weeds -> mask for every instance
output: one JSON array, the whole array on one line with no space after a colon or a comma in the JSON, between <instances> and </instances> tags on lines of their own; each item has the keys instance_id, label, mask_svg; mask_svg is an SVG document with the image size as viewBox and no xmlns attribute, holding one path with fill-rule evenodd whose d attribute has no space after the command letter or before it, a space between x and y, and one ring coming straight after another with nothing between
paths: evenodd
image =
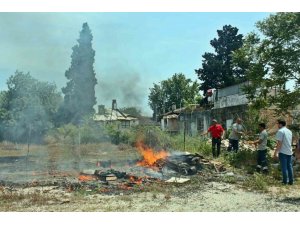
<instances>
[{"instance_id":1,"label":"weeds","mask_svg":"<svg viewBox=\"0 0 300 225\"><path fill-rule=\"evenodd\" d=\"M235 184L238 182L238 178L237 180L236 176L223 176L222 178L221 176L221 181L226 183Z\"/></svg>"},{"instance_id":2,"label":"weeds","mask_svg":"<svg viewBox=\"0 0 300 225\"><path fill-rule=\"evenodd\" d=\"M247 187L256 190L260 190L266 192L268 189L268 184L265 176L261 174L255 173L255 174L247 179L244 184Z\"/></svg>"},{"instance_id":3,"label":"weeds","mask_svg":"<svg viewBox=\"0 0 300 225\"><path fill-rule=\"evenodd\" d=\"M53 197L37 192L29 193L26 194L22 193L15 193L11 192L7 193L2 192L0 195L0 202L2 202L4 204L10 204L13 202L18 202L19 205L21 201L22 202L24 203L25 199L27 203L29 205L46 205L48 201L53 200L59 200L57 199L53 199Z\"/></svg>"},{"instance_id":4,"label":"weeds","mask_svg":"<svg viewBox=\"0 0 300 225\"><path fill-rule=\"evenodd\" d=\"M252 166L257 164L256 163L257 153L253 151L244 149L246 150L241 150L236 153L230 153L226 155L225 155L224 159L228 161L230 165L235 167L238 168L244 168L248 166Z\"/></svg>"},{"instance_id":5,"label":"weeds","mask_svg":"<svg viewBox=\"0 0 300 225\"><path fill-rule=\"evenodd\" d=\"M278 181L276 180L271 176L263 174L255 173L254 174L254 175L246 179L246 180L244 183L245 186L252 189L257 190L264 191L262 192L266 192L268 191L268 187L276 185L278 185Z\"/></svg>"}]
</instances>

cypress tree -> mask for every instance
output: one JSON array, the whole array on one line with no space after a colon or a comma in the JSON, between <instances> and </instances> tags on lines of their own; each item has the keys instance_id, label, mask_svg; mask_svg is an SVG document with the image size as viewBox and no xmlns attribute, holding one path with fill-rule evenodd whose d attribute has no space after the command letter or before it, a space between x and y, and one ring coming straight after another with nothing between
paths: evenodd
<instances>
[{"instance_id":1,"label":"cypress tree","mask_svg":"<svg viewBox=\"0 0 300 225\"><path fill-rule=\"evenodd\" d=\"M87 23L84 23L81 30L77 45L72 48L73 51L71 57L71 65L69 69L65 72L65 75L68 80L66 87L62 88L62 91L64 95L64 101L60 115L59 114L61 122L65 123L69 123L78 124L84 117L92 115L95 112L93 107L96 103L95 90L95 86L97 83L96 75L93 66L94 62L95 52L92 47L92 41L93 37L90 29Z\"/></svg>"}]
</instances>

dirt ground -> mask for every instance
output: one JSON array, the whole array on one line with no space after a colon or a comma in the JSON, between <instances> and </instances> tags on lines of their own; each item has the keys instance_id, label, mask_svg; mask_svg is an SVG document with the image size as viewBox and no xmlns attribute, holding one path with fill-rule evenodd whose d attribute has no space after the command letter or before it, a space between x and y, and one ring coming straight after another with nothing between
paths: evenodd
<instances>
[{"instance_id":1,"label":"dirt ground","mask_svg":"<svg viewBox=\"0 0 300 225\"><path fill-rule=\"evenodd\" d=\"M181 184L175 183L167 183L163 181L157 181L135 186L129 190L105 191L107 189L100 185L96 188L86 185L81 188L71 190L62 184L64 179L68 180L73 179L73 184L79 183L76 177L80 170L93 169L98 160L108 159L113 155L118 154L118 160L138 157L135 151L130 150L122 151L117 147L106 144L105 146L86 146L71 152L68 148L64 151L56 146L44 148L40 146L33 146L26 161L27 147L9 150L1 150L0 171L2 186L0 182L0 212L19 212L23 211L30 212L268 212L272 211L295 212L300 212L300 197L298 180L294 186L279 186L269 187L267 192L254 191L250 188L242 187L239 182L233 183L224 182L223 174L199 174L189 177L189 181ZM7 183L4 185L3 181L17 182L21 185L16 185ZM29 182L32 185L24 185L24 181ZM12 163L6 159L12 159ZM6 158L12 156L16 158Z\"/></svg>"},{"instance_id":2,"label":"dirt ground","mask_svg":"<svg viewBox=\"0 0 300 225\"><path fill-rule=\"evenodd\" d=\"M56 186L18 188L11 190L2 188L1 195L9 196L11 194L10 200L8 196L6 201L2 201L0 207L0 211L8 211L15 212L19 211L36 212L129 212L268 212L272 211L295 212L300 212L300 200L299 187L291 186L276 188L271 188L270 193L261 193L248 191L231 184L209 181L211 182L189 184L171 185L168 187L152 188L148 190L136 190L130 193L122 192L111 195L95 193L91 191L87 190L83 192L69 192Z\"/></svg>"}]
</instances>

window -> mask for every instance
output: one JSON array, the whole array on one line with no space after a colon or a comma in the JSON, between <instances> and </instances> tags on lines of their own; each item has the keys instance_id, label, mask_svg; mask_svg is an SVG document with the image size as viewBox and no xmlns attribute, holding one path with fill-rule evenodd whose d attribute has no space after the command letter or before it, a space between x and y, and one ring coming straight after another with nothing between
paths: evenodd
<instances>
[{"instance_id":1,"label":"window","mask_svg":"<svg viewBox=\"0 0 300 225\"><path fill-rule=\"evenodd\" d=\"M129 128L130 126L130 121L121 121L121 127L124 128Z\"/></svg>"},{"instance_id":2,"label":"window","mask_svg":"<svg viewBox=\"0 0 300 225\"><path fill-rule=\"evenodd\" d=\"M197 130L200 131L204 131L204 127L203 118L197 118Z\"/></svg>"}]
</instances>

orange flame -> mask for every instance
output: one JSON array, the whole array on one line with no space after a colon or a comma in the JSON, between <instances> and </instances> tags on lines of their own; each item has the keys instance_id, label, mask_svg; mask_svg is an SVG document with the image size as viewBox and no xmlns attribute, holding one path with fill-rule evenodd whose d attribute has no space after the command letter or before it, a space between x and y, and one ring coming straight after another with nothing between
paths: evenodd
<instances>
[{"instance_id":1,"label":"orange flame","mask_svg":"<svg viewBox=\"0 0 300 225\"><path fill-rule=\"evenodd\" d=\"M154 150L149 147L146 146L142 143L140 142L136 144L136 146L138 149L139 153L143 156L143 160L138 162L137 165L142 166L153 166L154 164L157 160L166 158L169 155L168 152L167 152L163 150L158 152L156 152Z\"/></svg>"},{"instance_id":2,"label":"orange flame","mask_svg":"<svg viewBox=\"0 0 300 225\"><path fill-rule=\"evenodd\" d=\"M136 183L134 184L141 185L143 181L143 179L142 178L138 178L133 176L130 176L129 179L131 183Z\"/></svg>"},{"instance_id":3,"label":"orange flame","mask_svg":"<svg viewBox=\"0 0 300 225\"><path fill-rule=\"evenodd\" d=\"M91 175L80 175L78 178L79 181L81 181L85 182L95 180L95 177Z\"/></svg>"}]
</instances>

